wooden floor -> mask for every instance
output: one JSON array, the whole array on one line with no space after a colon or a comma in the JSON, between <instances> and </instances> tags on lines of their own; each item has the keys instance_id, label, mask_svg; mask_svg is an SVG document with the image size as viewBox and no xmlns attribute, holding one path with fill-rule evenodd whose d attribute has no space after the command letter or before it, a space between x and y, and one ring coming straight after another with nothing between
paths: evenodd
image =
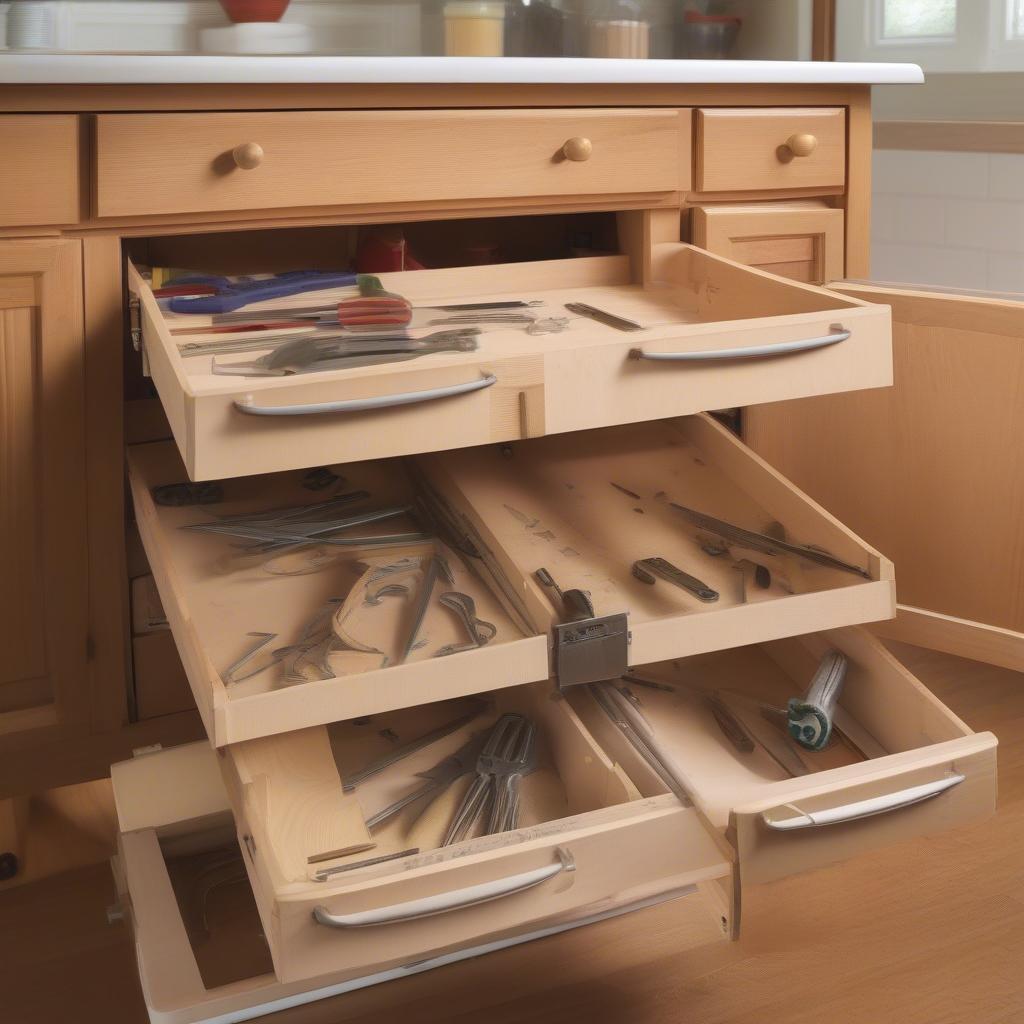
<instances>
[{"instance_id":1,"label":"wooden floor","mask_svg":"<svg viewBox=\"0 0 1024 1024\"><path fill-rule=\"evenodd\" d=\"M881 851L849 863L744 892L743 940L733 945L693 931L683 901L275 1016L274 1024L492 1024L569 1022L651 1024L1010 1024L1024 1021L1024 675L908 648L896 650L943 700L977 730L993 730L1000 738L1000 800L997 818L975 827ZM5 1024L141 1024L146 1020L125 928L104 919L113 891L105 864L87 865L0 893L0 1020ZM73 833L84 832L82 859L94 859L104 844L95 827L76 821L62 846L71 856ZM59 839L58 810L44 808L38 827L51 847ZM101 792L93 800L95 821L110 823Z\"/></svg>"}]
</instances>

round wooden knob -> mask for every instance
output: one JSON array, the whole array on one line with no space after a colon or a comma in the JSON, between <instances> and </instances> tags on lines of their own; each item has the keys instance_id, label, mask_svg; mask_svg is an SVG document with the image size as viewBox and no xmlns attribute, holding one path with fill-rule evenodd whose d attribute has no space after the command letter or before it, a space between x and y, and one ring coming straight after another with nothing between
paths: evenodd
<instances>
[{"instance_id":1,"label":"round wooden knob","mask_svg":"<svg viewBox=\"0 0 1024 1024\"><path fill-rule=\"evenodd\" d=\"M811 155L817 147L818 141L813 134L800 133L790 136L785 145L795 157L805 157Z\"/></svg>"},{"instance_id":2,"label":"round wooden knob","mask_svg":"<svg viewBox=\"0 0 1024 1024\"><path fill-rule=\"evenodd\" d=\"M238 168L247 170L256 168L261 164L264 158L264 151L258 143L248 142L236 146L232 151L233 160Z\"/></svg>"},{"instance_id":3,"label":"round wooden knob","mask_svg":"<svg viewBox=\"0 0 1024 1024\"><path fill-rule=\"evenodd\" d=\"M583 137L572 137L562 146L562 153L565 158L572 161L580 162L588 160L591 156L593 152L593 145L590 139Z\"/></svg>"}]
</instances>

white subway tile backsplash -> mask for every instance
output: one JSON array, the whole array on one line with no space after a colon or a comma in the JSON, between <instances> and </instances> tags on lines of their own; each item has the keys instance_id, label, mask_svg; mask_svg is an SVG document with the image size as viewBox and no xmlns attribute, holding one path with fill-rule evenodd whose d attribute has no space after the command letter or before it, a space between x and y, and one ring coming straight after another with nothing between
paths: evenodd
<instances>
[{"instance_id":1,"label":"white subway tile backsplash","mask_svg":"<svg viewBox=\"0 0 1024 1024\"><path fill-rule=\"evenodd\" d=\"M895 200L896 206L896 240L900 242L913 243L942 243L946 242L945 213L948 200L941 198L930 198L915 196L896 196Z\"/></svg>"},{"instance_id":2,"label":"white subway tile backsplash","mask_svg":"<svg viewBox=\"0 0 1024 1024\"><path fill-rule=\"evenodd\" d=\"M990 196L995 199L1016 200L1024 202L1024 154L990 154Z\"/></svg>"},{"instance_id":3,"label":"white subway tile backsplash","mask_svg":"<svg viewBox=\"0 0 1024 1024\"><path fill-rule=\"evenodd\" d=\"M1001 253L989 253L988 258L988 288L994 291L1021 293L1024 300L1024 256Z\"/></svg>"},{"instance_id":4,"label":"white subway tile backsplash","mask_svg":"<svg viewBox=\"0 0 1024 1024\"><path fill-rule=\"evenodd\" d=\"M875 150L873 162L874 189L879 192L916 196L957 196L965 198L983 198L988 195L990 154L965 152L942 152L895 150Z\"/></svg>"},{"instance_id":5,"label":"white subway tile backsplash","mask_svg":"<svg viewBox=\"0 0 1024 1024\"><path fill-rule=\"evenodd\" d=\"M945 201L945 242L949 244L1006 253L1024 253L1024 200L1020 203L950 199Z\"/></svg>"},{"instance_id":6,"label":"white subway tile backsplash","mask_svg":"<svg viewBox=\"0 0 1024 1024\"><path fill-rule=\"evenodd\" d=\"M876 190L873 194L870 227L872 238L879 241L898 241L897 222L897 209L898 197L890 194L880 192Z\"/></svg>"},{"instance_id":7,"label":"white subway tile backsplash","mask_svg":"<svg viewBox=\"0 0 1024 1024\"><path fill-rule=\"evenodd\" d=\"M989 271L986 253L952 247L929 244L909 244L880 242L876 240L872 245L870 275L875 280L914 284L969 288L988 288Z\"/></svg>"}]
</instances>

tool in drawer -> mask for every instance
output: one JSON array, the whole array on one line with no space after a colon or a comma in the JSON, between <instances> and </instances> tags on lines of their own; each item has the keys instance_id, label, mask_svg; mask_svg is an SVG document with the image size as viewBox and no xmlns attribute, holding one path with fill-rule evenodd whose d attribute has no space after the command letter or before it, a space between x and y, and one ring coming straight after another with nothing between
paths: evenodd
<instances>
[{"instance_id":1,"label":"tool in drawer","mask_svg":"<svg viewBox=\"0 0 1024 1024\"><path fill-rule=\"evenodd\" d=\"M220 276L196 274L177 278L167 283L167 287L178 292L182 287L193 286L198 290L215 289L215 294L176 295L168 300L170 312L192 314L223 314L233 312L253 303L315 291L354 286L358 286L361 290L381 286L379 279L372 275L359 275L351 272L307 271L288 272L268 277L242 277L234 279Z\"/></svg>"},{"instance_id":2,"label":"tool in drawer","mask_svg":"<svg viewBox=\"0 0 1024 1024\"><path fill-rule=\"evenodd\" d=\"M523 730L534 728L527 718L517 713L506 713L499 718L487 735L476 761L476 774L462 801L458 807L442 840L441 846L450 846L468 837L484 814L488 807L496 798L496 775L506 770L521 747Z\"/></svg>"},{"instance_id":3,"label":"tool in drawer","mask_svg":"<svg viewBox=\"0 0 1024 1024\"><path fill-rule=\"evenodd\" d=\"M450 644L443 646L435 653L435 657L442 657L468 650L477 649L487 644L498 633L495 625L477 617L475 603L472 597L460 592L453 591L444 593L439 598L440 603L454 612L463 624L469 636L469 641L461 644Z\"/></svg>"},{"instance_id":4,"label":"tool in drawer","mask_svg":"<svg viewBox=\"0 0 1024 1024\"><path fill-rule=\"evenodd\" d=\"M303 307L283 307L263 308L256 312L214 314L211 319L213 325L223 325L243 323L249 321L279 319L283 320L302 319L317 320L337 314L338 303L327 305L322 304ZM476 302L440 305L418 305L409 307L414 313L418 311L432 311L455 314L512 310L522 310L543 305L543 300L506 300L504 301Z\"/></svg>"},{"instance_id":5,"label":"tool in drawer","mask_svg":"<svg viewBox=\"0 0 1024 1024\"><path fill-rule=\"evenodd\" d=\"M870 579L870 573L866 570L841 560L818 548L781 540L763 533L758 533L676 503L669 500L668 507L681 515L700 530L712 533L731 543L767 554L790 554L825 567L839 570Z\"/></svg>"},{"instance_id":6,"label":"tool in drawer","mask_svg":"<svg viewBox=\"0 0 1024 1024\"><path fill-rule=\"evenodd\" d=\"M337 335L290 338L254 361L243 363L218 363L215 359L210 369L217 375L249 376L284 376L302 373L310 373L411 360L426 355L447 352L469 352L478 349L479 328L465 327L436 332L421 339L398 336L359 339Z\"/></svg>"},{"instance_id":7,"label":"tool in drawer","mask_svg":"<svg viewBox=\"0 0 1024 1024\"><path fill-rule=\"evenodd\" d=\"M563 591L546 568L541 567L535 571L535 577L543 586L554 591L563 609L567 621L574 622L595 617L595 610L589 595L580 589L572 589Z\"/></svg>"},{"instance_id":8,"label":"tool in drawer","mask_svg":"<svg viewBox=\"0 0 1024 1024\"><path fill-rule=\"evenodd\" d=\"M484 701L472 700L476 707L470 712L440 726L375 760L361 769L347 776L343 781L343 791L352 792L362 783L409 756L452 734L479 717L484 707Z\"/></svg>"},{"instance_id":9,"label":"tool in drawer","mask_svg":"<svg viewBox=\"0 0 1024 1024\"><path fill-rule=\"evenodd\" d=\"M614 328L621 331L632 332L643 330L643 325L631 320L603 310L585 303L574 302L565 304L565 308L570 312Z\"/></svg>"},{"instance_id":10,"label":"tool in drawer","mask_svg":"<svg viewBox=\"0 0 1024 1024\"><path fill-rule=\"evenodd\" d=\"M660 747L652 728L645 718L611 682L596 682L588 685L588 689L595 702L634 748L640 756L684 806L693 806L693 801L687 781L680 776L671 761Z\"/></svg>"},{"instance_id":11,"label":"tool in drawer","mask_svg":"<svg viewBox=\"0 0 1024 1024\"><path fill-rule=\"evenodd\" d=\"M416 645L416 641L423 623L433 590L441 569L440 560L437 555L431 555L427 561L421 585L416 597L416 602L409 634L400 658L400 663L404 663Z\"/></svg>"},{"instance_id":12,"label":"tool in drawer","mask_svg":"<svg viewBox=\"0 0 1024 1024\"><path fill-rule=\"evenodd\" d=\"M520 784L524 775L530 772L536 763L536 727L527 719L520 727L513 740L493 763L494 789L487 829L488 834L512 831L518 827L520 806Z\"/></svg>"},{"instance_id":13,"label":"tool in drawer","mask_svg":"<svg viewBox=\"0 0 1024 1024\"><path fill-rule=\"evenodd\" d=\"M407 807L420 800L432 795L436 795L446 789L462 776L474 770L484 743L483 735L478 734L471 737L454 753L446 756L431 768L423 772L418 773L418 777L427 780L424 784L415 788L387 806L376 812L366 819L366 827L371 830L389 821Z\"/></svg>"},{"instance_id":14,"label":"tool in drawer","mask_svg":"<svg viewBox=\"0 0 1024 1024\"><path fill-rule=\"evenodd\" d=\"M632 575L642 582L653 585L657 577L692 594L703 602L710 603L719 600L719 593L700 580L680 569L666 559L658 557L650 557L633 562Z\"/></svg>"},{"instance_id":15,"label":"tool in drawer","mask_svg":"<svg viewBox=\"0 0 1024 1024\"><path fill-rule=\"evenodd\" d=\"M806 749L817 751L823 749L828 743L832 732L834 715L846 676L848 665L847 657L838 650L830 650L822 659L804 697L794 697L789 699L787 707L788 728L791 736Z\"/></svg>"}]
</instances>

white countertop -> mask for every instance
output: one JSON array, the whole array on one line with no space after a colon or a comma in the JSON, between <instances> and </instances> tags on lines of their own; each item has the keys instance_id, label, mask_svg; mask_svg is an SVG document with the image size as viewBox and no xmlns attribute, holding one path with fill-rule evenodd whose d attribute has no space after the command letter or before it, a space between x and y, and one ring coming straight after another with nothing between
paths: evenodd
<instances>
[{"instance_id":1,"label":"white countertop","mask_svg":"<svg viewBox=\"0 0 1024 1024\"><path fill-rule=\"evenodd\" d=\"M666 60L398 57L254 56L35 53L0 53L0 84L242 84L246 83L397 84L484 83L547 84L915 84L924 81L921 69L914 64L714 60Z\"/></svg>"}]
</instances>

